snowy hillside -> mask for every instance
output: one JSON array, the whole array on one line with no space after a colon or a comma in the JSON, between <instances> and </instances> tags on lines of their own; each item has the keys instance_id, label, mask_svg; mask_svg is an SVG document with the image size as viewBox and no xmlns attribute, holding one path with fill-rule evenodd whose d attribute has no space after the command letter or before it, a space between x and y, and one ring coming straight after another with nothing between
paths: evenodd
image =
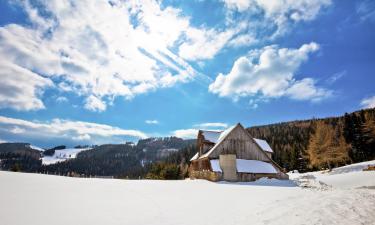
<instances>
[{"instance_id":1,"label":"snowy hillside","mask_svg":"<svg viewBox=\"0 0 375 225\"><path fill-rule=\"evenodd\" d=\"M353 164L333 169L331 172L325 171L312 172L303 174L293 173L288 174L290 178L304 185L313 186L322 186L340 188L357 188L370 187L375 188L375 171L362 171L370 166L375 166L375 160L372 161L370 161Z\"/></svg>"},{"instance_id":2,"label":"snowy hillside","mask_svg":"<svg viewBox=\"0 0 375 225\"><path fill-rule=\"evenodd\" d=\"M52 164L70 159L76 158L76 157L78 153L86 150L90 150L92 148L73 148L69 149L55 150L55 153L51 156L43 156L42 160L42 164L47 165Z\"/></svg>"},{"instance_id":3,"label":"snowy hillside","mask_svg":"<svg viewBox=\"0 0 375 225\"><path fill-rule=\"evenodd\" d=\"M294 174L293 180L286 181L263 179L248 183L214 183L202 180L168 181L99 179L89 178L74 178L46 175L5 172L0 172L0 212L1 224L14 225L47 225L51 224L60 225L72 224L89 225L114 224L185 225L197 224L212 225L223 224L227 225L236 224L240 225L251 224L286 224L290 225L309 224L346 224L350 225L361 224L374 224L375 218L375 172L360 171L358 165L351 165L352 169L342 168L333 171L329 174L323 174L319 172L306 174ZM352 177L358 173L357 178L365 179L367 188ZM343 187L336 180L352 185ZM335 174L333 173L345 170L346 172ZM324 178L329 184L323 183Z\"/></svg>"},{"instance_id":4,"label":"snowy hillside","mask_svg":"<svg viewBox=\"0 0 375 225\"><path fill-rule=\"evenodd\" d=\"M44 149L33 145L29 145L30 148L35 150L42 151L40 152L46 151Z\"/></svg>"}]
</instances>

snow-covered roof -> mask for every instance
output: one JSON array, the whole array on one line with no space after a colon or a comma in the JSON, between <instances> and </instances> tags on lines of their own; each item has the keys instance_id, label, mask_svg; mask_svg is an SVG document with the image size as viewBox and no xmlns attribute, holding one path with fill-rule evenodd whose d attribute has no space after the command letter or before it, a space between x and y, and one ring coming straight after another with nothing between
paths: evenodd
<instances>
[{"instance_id":1,"label":"snow-covered roof","mask_svg":"<svg viewBox=\"0 0 375 225\"><path fill-rule=\"evenodd\" d=\"M248 173L264 173L268 174L277 173L276 169L274 167L271 163L264 162L262 161L254 160L236 159L236 162L237 172ZM210 160L212 171L217 172L222 172L220 165L220 163L218 159L212 159L214 160Z\"/></svg>"},{"instance_id":2,"label":"snow-covered roof","mask_svg":"<svg viewBox=\"0 0 375 225\"><path fill-rule=\"evenodd\" d=\"M272 149L266 141L264 140L253 138L256 143L261 147L263 151L269 152L273 153L273 150Z\"/></svg>"},{"instance_id":3,"label":"snow-covered roof","mask_svg":"<svg viewBox=\"0 0 375 225\"><path fill-rule=\"evenodd\" d=\"M218 140L222 131L215 131L201 130L205 140L209 141L213 143L217 143Z\"/></svg>"},{"instance_id":4,"label":"snow-covered roof","mask_svg":"<svg viewBox=\"0 0 375 225\"><path fill-rule=\"evenodd\" d=\"M237 172L252 173L277 173L276 169L274 167L271 163L255 160L236 159L237 168Z\"/></svg>"},{"instance_id":5,"label":"snow-covered roof","mask_svg":"<svg viewBox=\"0 0 375 225\"><path fill-rule=\"evenodd\" d=\"M198 151L190 160L191 161L198 159L199 153Z\"/></svg>"},{"instance_id":6,"label":"snow-covered roof","mask_svg":"<svg viewBox=\"0 0 375 225\"><path fill-rule=\"evenodd\" d=\"M209 151L202 155L198 157L198 155L194 156L191 160L191 161L199 158L204 158L210 155L221 143L232 130L240 124L235 124L237 125L232 126L227 129L223 131L207 131L201 130L203 137L204 135L205 140L209 140L211 142L216 144L209 150ZM264 140L253 138L253 139L257 144L263 151L273 153L272 149L266 141Z\"/></svg>"},{"instance_id":7,"label":"snow-covered roof","mask_svg":"<svg viewBox=\"0 0 375 225\"><path fill-rule=\"evenodd\" d=\"M199 158L203 158L206 157L212 153L220 144L225 138L236 126L236 125L233 126L227 129L220 133L219 138L218 138L216 143L215 146L214 146L206 153L200 156Z\"/></svg>"},{"instance_id":8,"label":"snow-covered roof","mask_svg":"<svg viewBox=\"0 0 375 225\"><path fill-rule=\"evenodd\" d=\"M211 167L214 172L222 172L219 161L218 159L213 159L215 160L210 160Z\"/></svg>"}]
</instances>

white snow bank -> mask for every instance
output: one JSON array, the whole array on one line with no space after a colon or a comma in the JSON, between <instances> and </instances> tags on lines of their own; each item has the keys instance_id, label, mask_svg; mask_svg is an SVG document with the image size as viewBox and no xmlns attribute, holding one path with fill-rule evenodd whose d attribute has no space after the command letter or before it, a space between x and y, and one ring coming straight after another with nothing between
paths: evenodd
<instances>
[{"instance_id":1,"label":"white snow bank","mask_svg":"<svg viewBox=\"0 0 375 225\"><path fill-rule=\"evenodd\" d=\"M92 148L71 148L69 149L55 150L55 152L53 156L43 156L42 160L42 164L46 165L53 164L71 159L76 158L77 154L83 151L89 150Z\"/></svg>"},{"instance_id":2,"label":"white snow bank","mask_svg":"<svg viewBox=\"0 0 375 225\"><path fill-rule=\"evenodd\" d=\"M251 185L239 185L235 183L221 184L200 180L167 181L99 179L62 177L47 175L4 172L0 171L0 212L1 224L12 225L64 225L68 224L91 225L122 225L127 224L136 225L140 224L157 225L188 225L195 224L216 225L220 224L231 225L263 224L272 225L286 224L290 225L335 224L345 225L366 224L373 224L375 220L375 195L374 190L366 189L347 190L343 189L333 189L329 191L316 191L303 189L299 187ZM262 179L253 183L271 182L275 180Z\"/></svg>"},{"instance_id":3,"label":"white snow bank","mask_svg":"<svg viewBox=\"0 0 375 225\"><path fill-rule=\"evenodd\" d=\"M261 161L255 160L236 159L237 168L237 172L252 173L277 173L276 169L269 163Z\"/></svg>"},{"instance_id":4,"label":"white snow bank","mask_svg":"<svg viewBox=\"0 0 375 225\"><path fill-rule=\"evenodd\" d=\"M327 175L320 174L316 175L316 179L324 183L333 187L346 188L352 188L371 187L375 189L375 171L363 171L359 172L355 172L339 174Z\"/></svg>"},{"instance_id":5,"label":"white snow bank","mask_svg":"<svg viewBox=\"0 0 375 225\"><path fill-rule=\"evenodd\" d=\"M273 178L269 178L264 177L252 182L236 182L236 183L224 181L216 182L220 184L240 185L258 186L275 187L296 187L298 186L294 181L290 180L281 180Z\"/></svg>"},{"instance_id":6,"label":"white snow bank","mask_svg":"<svg viewBox=\"0 0 375 225\"><path fill-rule=\"evenodd\" d=\"M375 160L371 160L373 161L369 161L358 163L353 164L341 167L335 168L329 173L332 174L338 174L351 172L364 171L362 170L369 167L367 166L371 166L375 165Z\"/></svg>"},{"instance_id":7,"label":"white snow bank","mask_svg":"<svg viewBox=\"0 0 375 225\"><path fill-rule=\"evenodd\" d=\"M313 187L319 188L324 185L336 188L342 188L349 189L365 187L371 188L375 188L375 171L362 171L370 165L375 165L375 160L372 161L362 162L333 169L331 172L325 171L321 171L305 173L288 173L290 179L294 180L302 186Z\"/></svg>"}]
</instances>

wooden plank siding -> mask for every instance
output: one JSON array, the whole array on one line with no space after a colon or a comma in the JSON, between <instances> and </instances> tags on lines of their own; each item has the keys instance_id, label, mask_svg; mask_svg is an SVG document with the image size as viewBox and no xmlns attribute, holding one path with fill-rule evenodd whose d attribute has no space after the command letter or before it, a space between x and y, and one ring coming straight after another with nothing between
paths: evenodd
<instances>
[{"instance_id":1,"label":"wooden plank siding","mask_svg":"<svg viewBox=\"0 0 375 225\"><path fill-rule=\"evenodd\" d=\"M210 162L208 158L203 159L197 160L192 161L191 166L193 170L212 170Z\"/></svg>"},{"instance_id":2,"label":"wooden plank siding","mask_svg":"<svg viewBox=\"0 0 375 225\"><path fill-rule=\"evenodd\" d=\"M220 144L208 157L211 159L218 159L221 154L235 154L239 159L256 160L270 162L270 160L259 147L251 138L248 134L244 132L247 132L238 125Z\"/></svg>"}]
</instances>

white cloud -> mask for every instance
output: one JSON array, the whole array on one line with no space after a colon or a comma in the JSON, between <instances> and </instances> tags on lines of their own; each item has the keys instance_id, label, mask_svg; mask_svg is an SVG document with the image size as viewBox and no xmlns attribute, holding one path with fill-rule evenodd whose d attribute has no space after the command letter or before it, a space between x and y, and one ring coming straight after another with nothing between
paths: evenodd
<instances>
[{"instance_id":1,"label":"white cloud","mask_svg":"<svg viewBox=\"0 0 375 225\"><path fill-rule=\"evenodd\" d=\"M70 91L87 98L85 108L98 111L105 110L108 100L120 96L130 100L137 95L157 89L173 86L178 82L187 82L199 76L205 77L194 69L178 55L169 50L176 45L183 45L183 36L189 36L194 46L207 45L212 55L224 46L216 42L220 40L229 38L229 34L220 34L218 39L205 38L203 42L188 35L194 31L205 36L212 36L218 33L205 29L195 28L191 26L189 18L183 16L180 10L172 7L161 7L159 2L150 0L134 1L92 1L88 0L78 1L66 1L52 0L39 3L37 7L27 1L20 2L29 18L31 26L11 24L0 28L0 56L7 67L2 66L2 73L9 74L10 70L17 70L17 76L6 76L10 84L20 80L19 85L24 85L27 89L20 93L15 93L13 85L0 89L0 107L11 107L21 110L41 109L45 107L41 99L42 90L53 85L52 80L63 91ZM207 58L207 54L198 58ZM34 82L28 83L29 79ZM10 95L19 95L14 97Z\"/></svg>"},{"instance_id":2,"label":"white cloud","mask_svg":"<svg viewBox=\"0 0 375 225\"><path fill-rule=\"evenodd\" d=\"M374 108L375 106L375 96L371 96L373 97L370 97L362 99L361 103L360 103L363 108Z\"/></svg>"},{"instance_id":3,"label":"white cloud","mask_svg":"<svg viewBox=\"0 0 375 225\"><path fill-rule=\"evenodd\" d=\"M237 11L242 12L246 10L250 9L250 6L255 3L254 2L250 0L223 0L227 8L234 10L239 10Z\"/></svg>"},{"instance_id":4,"label":"white cloud","mask_svg":"<svg viewBox=\"0 0 375 225\"><path fill-rule=\"evenodd\" d=\"M197 127L201 129L205 129L220 128L227 128L228 126L228 124L219 122L214 122L216 123L205 123L195 124L194 127Z\"/></svg>"},{"instance_id":5,"label":"white cloud","mask_svg":"<svg viewBox=\"0 0 375 225\"><path fill-rule=\"evenodd\" d=\"M2 136L16 134L17 139L21 140L25 138L36 138L37 140L56 139L54 140L60 139L74 141L90 141L94 144L99 143L111 143L114 141L124 141L125 137L145 138L148 136L144 133L137 130L128 130L103 124L59 119L54 119L51 121L40 122L42 121L30 121L8 117L0 116L0 131Z\"/></svg>"},{"instance_id":6,"label":"white cloud","mask_svg":"<svg viewBox=\"0 0 375 225\"><path fill-rule=\"evenodd\" d=\"M271 27L276 24L279 34L286 27L287 21L306 21L314 19L322 8L330 5L331 0L319 0L315 1L301 0L266 1L256 0L226 0L225 4L231 10L255 13L262 22L257 21L240 20L223 26L208 27L204 24L193 26L190 18L179 9L164 5L159 1L148 0L128 1L113 0L109 2L104 0L92 1L88 0L74 1L51 0L47 1L17 1L24 9L29 19L29 25L10 24L0 28L0 57L6 66L1 72L6 74L15 70L21 75L4 77L9 84L0 90L0 107L14 108L18 110L37 110L45 107L42 101L43 91L49 87L58 87L61 91L72 92L84 98L85 108L99 112L104 110L117 96L129 100L138 95L198 78L210 83L210 78L196 71L186 60L191 61L212 59L225 48L236 48L260 43L260 39L270 36L266 31L264 36L258 32L258 22L264 27ZM13 82L26 88L17 92Z\"/></svg>"},{"instance_id":7,"label":"white cloud","mask_svg":"<svg viewBox=\"0 0 375 225\"><path fill-rule=\"evenodd\" d=\"M259 107L259 103L265 100L262 99L254 98L249 100L249 104L250 108L255 110L256 109Z\"/></svg>"},{"instance_id":8,"label":"white cloud","mask_svg":"<svg viewBox=\"0 0 375 225\"><path fill-rule=\"evenodd\" d=\"M198 134L198 130L196 129L178 129L180 130L176 130L172 132L172 135L180 138L187 139L194 139L196 138Z\"/></svg>"},{"instance_id":9,"label":"white cloud","mask_svg":"<svg viewBox=\"0 0 375 225\"><path fill-rule=\"evenodd\" d=\"M304 79L297 81L294 82L286 91L286 95L293 99L298 100L309 100L314 102L319 101L332 95L332 91L317 87L315 84L316 82L311 78L304 78Z\"/></svg>"},{"instance_id":10,"label":"white cloud","mask_svg":"<svg viewBox=\"0 0 375 225\"><path fill-rule=\"evenodd\" d=\"M193 60L212 59L231 39L240 29L229 29L225 31L218 31L214 29L196 29L190 28L186 34L187 40L179 46L179 55L183 58L189 60Z\"/></svg>"},{"instance_id":11,"label":"white cloud","mask_svg":"<svg viewBox=\"0 0 375 225\"><path fill-rule=\"evenodd\" d=\"M68 102L68 99L67 98L63 96L60 96L56 98L56 102L60 103L67 102Z\"/></svg>"},{"instance_id":12,"label":"white cloud","mask_svg":"<svg viewBox=\"0 0 375 225\"><path fill-rule=\"evenodd\" d=\"M95 96L91 95L86 99L86 101L84 107L89 110L92 111L96 112L100 112L106 110L106 104L100 99Z\"/></svg>"},{"instance_id":13,"label":"white cloud","mask_svg":"<svg viewBox=\"0 0 375 225\"><path fill-rule=\"evenodd\" d=\"M157 120L146 120L145 123L148 124L159 124L159 121Z\"/></svg>"},{"instance_id":14,"label":"white cloud","mask_svg":"<svg viewBox=\"0 0 375 225\"><path fill-rule=\"evenodd\" d=\"M334 83L343 77L348 73L346 72L348 71L344 70L343 71L336 73L331 76L327 79L327 83L329 84L333 84Z\"/></svg>"},{"instance_id":15,"label":"white cloud","mask_svg":"<svg viewBox=\"0 0 375 225\"><path fill-rule=\"evenodd\" d=\"M259 42L258 41L252 34L244 33L246 34L242 34L235 37L231 40L229 41L228 45L233 47L237 47L250 46L255 44Z\"/></svg>"},{"instance_id":16,"label":"white cloud","mask_svg":"<svg viewBox=\"0 0 375 225\"><path fill-rule=\"evenodd\" d=\"M208 123L202 123L193 125L194 128L184 129L180 129L173 131L171 135L185 139L196 139L198 134L198 132L200 129L207 130L215 130L219 131L227 128L228 126L228 124L219 122L213 122Z\"/></svg>"},{"instance_id":17,"label":"white cloud","mask_svg":"<svg viewBox=\"0 0 375 225\"><path fill-rule=\"evenodd\" d=\"M227 97L231 98L235 101L242 97L251 96L265 99L270 98L276 98L284 96L288 96L297 100L305 100L318 101L331 95L331 91L321 88L316 87L315 82L312 78L307 78L300 80L295 80L295 74L303 62L307 61L309 54L318 50L320 45L313 43L303 45L298 49L279 48L276 46L268 46L260 50L250 52L248 56L240 57L234 64L230 72L226 75L220 73L214 82L209 85L209 91L222 97Z\"/></svg>"},{"instance_id":18,"label":"white cloud","mask_svg":"<svg viewBox=\"0 0 375 225\"><path fill-rule=\"evenodd\" d=\"M80 135L76 137L72 137L73 140L78 141L87 141L91 139L91 136L88 134L84 134Z\"/></svg>"},{"instance_id":19,"label":"white cloud","mask_svg":"<svg viewBox=\"0 0 375 225\"><path fill-rule=\"evenodd\" d=\"M248 12L257 14L259 18L259 13L263 14L266 23L271 22L277 26L277 29L273 36L279 35L285 33L288 29L289 22L310 21L316 18L321 10L321 9L331 5L332 1L330 0L262 0L223 0L226 6L230 10L237 11L243 13Z\"/></svg>"},{"instance_id":20,"label":"white cloud","mask_svg":"<svg viewBox=\"0 0 375 225\"><path fill-rule=\"evenodd\" d=\"M25 132L25 129L23 129L17 126L14 127L9 130L9 131L14 134L20 134Z\"/></svg>"},{"instance_id":21,"label":"white cloud","mask_svg":"<svg viewBox=\"0 0 375 225\"><path fill-rule=\"evenodd\" d=\"M51 87L53 84L51 80L47 78L44 78L36 74L13 63L6 61L6 58L2 58L0 61L0 75L1 79L0 86L0 108L12 108L18 110L34 110L41 109L45 108L44 103L38 98L42 94L41 89L44 88Z\"/></svg>"},{"instance_id":22,"label":"white cloud","mask_svg":"<svg viewBox=\"0 0 375 225\"><path fill-rule=\"evenodd\" d=\"M368 21L375 22L375 5L374 1L370 0L364 0L359 3L356 8L356 11L362 21Z\"/></svg>"}]
</instances>

